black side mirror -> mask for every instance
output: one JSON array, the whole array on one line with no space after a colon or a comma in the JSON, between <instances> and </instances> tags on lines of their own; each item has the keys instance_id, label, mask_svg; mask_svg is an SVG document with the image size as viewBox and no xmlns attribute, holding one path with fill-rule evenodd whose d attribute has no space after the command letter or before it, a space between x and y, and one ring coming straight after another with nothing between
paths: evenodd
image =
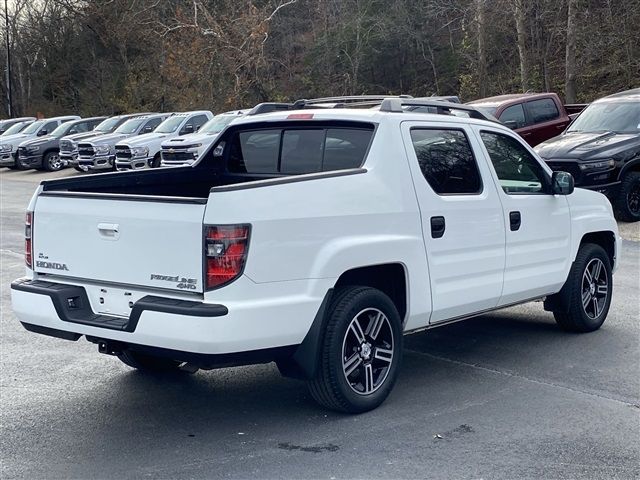
<instances>
[{"instance_id":1,"label":"black side mirror","mask_svg":"<svg viewBox=\"0 0 640 480\"><path fill-rule=\"evenodd\" d=\"M75 129L71 129L68 134L69 134L69 135L78 133L79 132Z\"/></svg>"},{"instance_id":2,"label":"black side mirror","mask_svg":"<svg viewBox=\"0 0 640 480\"><path fill-rule=\"evenodd\" d=\"M518 125L516 121L514 120L508 120L502 123L509 128L514 130L518 128Z\"/></svg>"},{"instance_id":3,"label":"black side mirror","mask_svg":"<svg viewBox=\"0 0 640 480\"><path fill-rule=\"evenodd\" d=\"M188 124L184 126L183 130L183 134L189 134L194 132L194 128L192 124Z\"/></svg>"},{"instance_id":4,"label":"black side mirror","mask_svg":"<svg viewBox=\"0 0 640 480\"><path fill-rule=\"evenodd\" d=\"M48 134L48 131L46 130L40 130L37 134L37 136L43 136Z\"/></svg>"},{"instance_id":5,"label":"black side mirror","mask_svg":"<svg viewBox=\"0 0 640 480\"><path fill-rule=\"evenodd\" d=\"M574 181L573 177L570 173L561 171L554 171L552 175L552 193L558 195L570 195L574 190Z\"/></svg>"}]
</instances>

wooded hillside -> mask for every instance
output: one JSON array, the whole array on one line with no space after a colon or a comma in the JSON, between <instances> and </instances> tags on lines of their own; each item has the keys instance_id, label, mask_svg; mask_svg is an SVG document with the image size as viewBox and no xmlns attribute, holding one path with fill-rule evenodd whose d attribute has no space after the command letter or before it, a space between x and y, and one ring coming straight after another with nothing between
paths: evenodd
<instances>
[{"instance_id":1,"label":"wooded hillside","mask_svg":"<svg viewBox=\"0 0 640 480\"><path fill-rule=\"evenodd\" d=\"M265 100L284 100L342 94L381 93L414 95L459 94L465 102L482 96L523 91L557 91L570 102L587 102L605 94L640 86L640 0L86 0L15 0L8 2L14 114L104 114L135 111L167 111L206 107L215 111L251 106ZM4 75L0 89L5 99L7 83ZM0 68L6 69L6 55L1 55ZM2 102L1 116L6 116L6 101Z\"/></svg>"}]
</instances>

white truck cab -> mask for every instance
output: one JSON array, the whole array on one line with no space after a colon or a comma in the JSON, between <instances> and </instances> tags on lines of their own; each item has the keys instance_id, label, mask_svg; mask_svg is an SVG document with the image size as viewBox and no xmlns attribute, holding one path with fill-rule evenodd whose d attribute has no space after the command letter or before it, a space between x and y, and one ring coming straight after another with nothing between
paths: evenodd
<instances>
[{"instance_id":1,"label":"white truck cab","mask_svg":"<svg viewBox=\"0 0 640 480\"><path fill-rule=\"evenodd\" d=\"M71 116L61 116L38 120L35 121L19 132L12 135L3 135L0 139L0 167L20 168L19 162L17 162L17 154L19 145L26 141L49 134L63 123L73 120L78 120L81 118L75 114Z\"/></svg>"},{"instance_id":2,"label":"white truck cab","mask_svg":"<svg viewBox=\"0 0 640 480\"><path fill-rule=\"evenodd\" d=\"M392 97L382 101L379 109L308 109L296 102L297 110L244 117L230 124L193 166L43 181L28 206L25 244L26 276L11 283L12 306L26 330L74 341L84 336L100 350L141 371L173 371L275 361L282 374L307 381L313 398L326 407L347 412L363 412L379 406L391 392L400 367L404 334L432 328L524 302L541 300L563 330L588 333L601 327L608 314L613 292L612 276L620 259L620 239L610 203L602 194L574 188L571 174L551 171L518 135L467 105ZM413 106L433 108L434 114L411 111ZM469 119L449 114L461 110Z\"/></svg>"},{"instance_id":3,"label":"white truck cab","mask_svg":"<svg viewBox=\"0 0 640 480\"><path fill-rule=\"evenodd\" d=\"M151 133L125 139L116 145L116 169L121 170L141 169L149 167L154 168L160 166L161 158L161 144L165 141L198 132L203 125L213 118L213 114L209 111L196 111L175 113L170 116Z\"/></svg>"}]
</instances>

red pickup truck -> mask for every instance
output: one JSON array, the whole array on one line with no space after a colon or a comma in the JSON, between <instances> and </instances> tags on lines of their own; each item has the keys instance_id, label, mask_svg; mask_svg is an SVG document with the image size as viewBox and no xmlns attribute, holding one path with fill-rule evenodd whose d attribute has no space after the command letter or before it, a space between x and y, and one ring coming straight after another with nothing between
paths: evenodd
<instances>
[{"instance_id":1,"label":"red pickup truck","mask_svg":"<svg viewBox=\"0 0 640 480\"><path fill-rule=\"evenodd\" d=\"M477 100L467 103L481 110L492 115L498 119L505 125L519 133L530 145L534 146L563 132L575 116L583 109L586 105L564 105L556 93L528 93L522 94L501 95Z\"/></svg>"}]
</instances>

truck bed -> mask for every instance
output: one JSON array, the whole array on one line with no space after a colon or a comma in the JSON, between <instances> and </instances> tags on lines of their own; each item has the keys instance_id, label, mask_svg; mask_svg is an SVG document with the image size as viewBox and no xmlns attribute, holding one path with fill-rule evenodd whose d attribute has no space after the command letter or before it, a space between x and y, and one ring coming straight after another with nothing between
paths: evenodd
<instances>
[{"instance_id":1,"label":"truck bed","mask_svg":"<svg viewBox=\"0 0 640 480\"><path fill-rule=\"evenodd\" d=\"M72 177L42 182L44 192L56 192L139 195L150 196L196 198L204 199L208 198L211 188L221 186L279 177L278 175L234 175L199 165L194 167L188 166L126 172L116 172L79 177Z\"/></svg>"}]
</instances>

